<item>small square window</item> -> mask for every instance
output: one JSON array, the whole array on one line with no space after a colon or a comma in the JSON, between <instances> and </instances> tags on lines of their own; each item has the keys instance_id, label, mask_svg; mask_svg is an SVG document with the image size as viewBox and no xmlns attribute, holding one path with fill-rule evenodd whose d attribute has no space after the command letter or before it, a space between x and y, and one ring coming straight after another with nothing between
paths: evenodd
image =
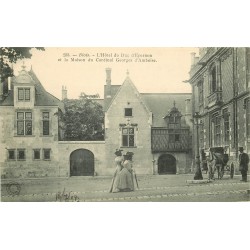
<instances>
[{"instance_id":1,"label":"small square window","mask_svg":"<svg viewBox=\"0 0 250 250\"><path fill-rule=\"evenodd\" d=\"M45 149L43 150L44 154L44 158L43 156L44 160L50 160L51 156L51 150L49 149Z\"/></svg>"},{"instance_id":2,"label":"small square window","mask_svg":"<svg viewBox=\"0 0 250 250\"><path fill-rule=\"evenodd\" d=\"M32 113L30 112L25 112L25 119L27 120L28 118L28 120L32 119Z\"/></svg>"},{"instance_id":3,"label":"small square window","mask_svg":"<svg viewBox=\"0 0 250 250\"><path fill-rule=\"evenodd\" d=\"M34 149L34 160L40 160L40 149Z\"/></svg>"},{"instance_id":4,"label":"small square window","mask_svg":"<svg viewBox=\"0 0 250 250\"><path fill-rule=\"evenodd\" d=\"M17 112L17 119L22 120L24 119L24 112Z\"/></svg>"},{"instance_id":5,"label":"small square window","mask_svg":"<svg viewBox=\"0 0 250 250\"><path fill-rule=\"evenodd\" d=\"M132 115L132 108L125 108L125 116L127 117L131 117Z\"/></svg>"},{"instance_id":6,"label":"small square window","mask_svg":"<svg viewBox=\"0 0 250 250\"><path fill-rule=\"evenodd\" d=\"M15 150L13 149L9 149L8 152L8 159L11 160L15 160Z\"/></svg>"},{"instance_id":7,"label":"small square window","mask_svg":"<svg viewBox=\"0 0 250 250\"><path fill-rule=\"evenodd\" d=\"M25 160L26 158L25 154L25 150L23 149L18 149L17 152L17 156L18 160Z\"/></svg>"}]
</instances>

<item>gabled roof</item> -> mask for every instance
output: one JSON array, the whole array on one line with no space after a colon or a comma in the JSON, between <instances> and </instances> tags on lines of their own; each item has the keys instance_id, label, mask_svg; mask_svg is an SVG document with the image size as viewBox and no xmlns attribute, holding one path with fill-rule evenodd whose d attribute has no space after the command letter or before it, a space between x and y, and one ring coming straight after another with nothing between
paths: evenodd
<instances>
[{"instance_id":1,"label":"gabled roof","mask_svg":"<svg viewBox=\"0 0 250 250\"><path fill-rule=\"evenodd\" d=\"M175 100L174 102L174 106L169 110L168 111L164 118L164 119L171 116L172 115L178 116L182 116L182 114L175 105Z\"/></svg>"},{"instance_id":2,"label":"gabled roof","mask_svg":"<svg viewBox=\"0 0 250 250\"><path fill-rule=\"evenodd\" d=\"M103 108L104 106L104 112L106 112L112 100L116 94L119 89L120 89L121 85L104 85L104 103ZM108 92L109 89L110 91L109 90L110 97L107 98Z\"/></svg>"},{"instance_id":3,"label":"gabled roof","mask_svg":"<svg viewBox=\"0 0 250 250\"><path fill-rule=\"evenodd\" d=\"M191 93L141 93L142 98L149 108L149 109L153 114L153 122L152 127L165 127L166 123L164 119L163 119L169 111L173 108L174 104L173 105L174 101L177 109L180 111L182 115L185 115L186 104L185 101L187 99L191 99Z\"/></svg>"},{"instance_id":4,"label":"gabled roof","mask_svg":"<svg viewBox=\"0 0 250 250\"><path fill-rule=\"evenodd\" d=\"M142 99L140 94L135 86L129 76L127 76L123 83L117 90L115 94L112 99L110 97L111 101L110 100L109 105L107 106L105 111L107 111L112 104L112 103L116 98L117 94L118 95L122 88L125 84L129 84L134 90L136 95L137 95L138 99L142 100L141 101L141 103L147 112L151 112L150 111L147 106L143 99Z\"/></svg>"},{"instance_id":5,"label":"gabled roof","mask_svg":"<svg viewBox=\"0 0 250 250\"><path fill-rule=\"evenodd\" d=\"M33 82L35 87L35 101L34 105L37 106L59 106L59 107L63 112L64 110L64 106L62 102L57 98L52 95L46 91L41 83L32 69L26 73L29 75ZM0 106L14 106L14 95L13 90L9 90L8 95L1 101L0 102ZM12 80L14 81L18 81L18 77L17 77Z\"/></svg>"}]
</instances>

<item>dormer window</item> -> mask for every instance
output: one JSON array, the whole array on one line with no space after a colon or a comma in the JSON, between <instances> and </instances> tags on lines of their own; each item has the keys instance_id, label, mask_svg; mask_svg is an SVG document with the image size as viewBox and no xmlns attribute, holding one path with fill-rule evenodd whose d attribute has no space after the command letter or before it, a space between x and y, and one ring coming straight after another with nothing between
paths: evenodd
<instances>
[{"instance_id":1,"label":"dormer window","mask_svg":"<svg viewBox=\"0 0 250 250\"><path fill-rule=\"evenodd\" d=\"M169 123L174 123L179 124L181 120L181 117L180 116L176 116L172 114L171 114L169 118Z\"/></svg>"},{"instance_id":2,"label":"dormer window","mask_svg":"<svg viewBox=\"0 0 250 250\"><path fill-rule=\"evenodd\" d=\"M181 118L182 116L180 112L176 106L175 100L172 108L165 117L162 118L165 119L166 122L169 129L173 129L180 128L181 126ZM178 138L177 139L178 141Z\"/></svg>"},{"instance_id":3,"label":"dormer window","mask_svg":"<svg viewBox=\"0 0 250 250\"><path fill-rule=\"evenodd\" d=\"M18 100L21 101L30 101L30 88L18 88Z\"/></svg>"}]
</instances>

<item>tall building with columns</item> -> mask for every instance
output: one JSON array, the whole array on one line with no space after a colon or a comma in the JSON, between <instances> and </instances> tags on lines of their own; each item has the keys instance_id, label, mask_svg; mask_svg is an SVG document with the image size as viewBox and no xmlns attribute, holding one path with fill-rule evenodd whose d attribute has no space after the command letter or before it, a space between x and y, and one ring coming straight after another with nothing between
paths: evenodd
<instances>
[{"instance_id":1,"label":"tall building with columns","mask_svg":"<svg viewBox=\"0 0 250 250\"><path fill-rule=\"evenodd\" d=\"M244 147L246 153L250 154L250 63L250 48L209 47L211 48L205 48L200 48L199 57L192 53L192 65L190 71L190 77L189 81L192 87L192 106L193 114L199 111L199 128L198 139L200 151L215 147L224 147L225 151L230 155L230 162L237 162L238 152L239 147ZM197 145L197 139L194 135L192 144Z\"/></svg>"}]
</instances>

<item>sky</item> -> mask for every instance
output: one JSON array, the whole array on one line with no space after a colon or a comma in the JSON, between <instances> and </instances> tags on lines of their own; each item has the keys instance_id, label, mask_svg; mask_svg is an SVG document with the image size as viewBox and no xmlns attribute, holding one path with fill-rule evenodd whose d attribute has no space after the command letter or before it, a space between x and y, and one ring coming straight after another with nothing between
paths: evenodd
<instances>
[{"instance_id":1,"label":"sky","mask_svg":"<svg viewBox=\"0 0 250 250\"><path fill-rule=\"evenodd\" d=\"M99 94L103 99L103 87L106 81L106 68L111 68L111 84L117 85L121 85L125 79L128 71L131 79L137 88L141 93L190 93L191 89L189 83L182 82L189 79L189 72L191 65L191 52L196 52L198 56L199 48L180 47L176 48L172 47L153 47L149 48L139 47L138 48L130 47L125 48L119 47L95 48L87 47L48 47L43 51L32 49L32 57L18 62L14 67L14 72L16 76L20 70L23 63L28 71L32 65L32 68L47 91L59 99L62 97L61 92L62 86L66 86L68 93L68 98L78 98L81 92L90 95ZM149 59L146 63L137 59ZM146 55L149 57L141 57L141 55Z\"/></svg>"}]
</instances>

